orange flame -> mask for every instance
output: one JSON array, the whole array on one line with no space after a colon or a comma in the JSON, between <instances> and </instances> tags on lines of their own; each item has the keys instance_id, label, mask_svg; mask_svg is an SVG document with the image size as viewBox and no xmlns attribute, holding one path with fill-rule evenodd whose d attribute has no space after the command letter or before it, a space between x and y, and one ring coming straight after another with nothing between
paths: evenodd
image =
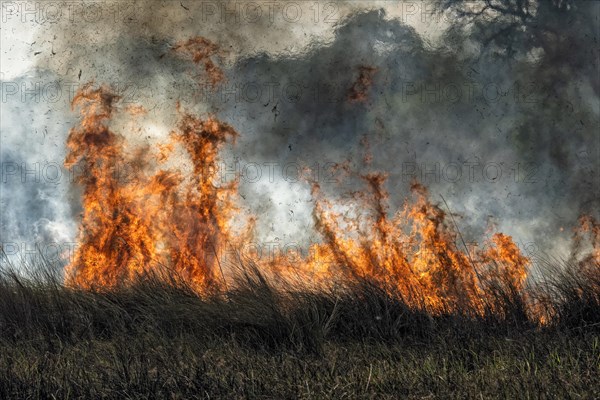
<instances>
[{"instance_id":1,"label":"orange flame","mask_svg":"<svg viewBox=\"0 0 600 400\"><path fill-rule=\"evenodd\" d=\"M218 257L227 246L238 247L250 233L239 234L230 226L231 216L240 216L233 202L238 189L235 183L219 184L216 179L219 150L229 140L234 141L238 134L232 127L212 117L202 119L181 111L179 105L180 121L167 143L161 143L155 153L147 147L135 147L109 128L110 120L117 111L118 97L105 87L97 88L87 85L75 97L72 107L80 107L82 118L80 125L71 130L67 143L70 150L64 165L80 168L77 179L83 189L83 212L81 217L80 246L66 270L67 284L87 288L109 288L128 283L147 271L165 271L187 281L200 292L222 289L225 276ZM280 253L270 260L254 260L264 273L287 277L310 277L311 287L321 287L336 282L350 282L357 279L368 279L412 306L435 313L462 311L481 313L489 309L488 299L490 288L504 288L521 292L524 288L529 262L509 236L496 232L485 248L472 253L456 244L461 236L457 226L448 222L448 214L429 199L426 188L415 182L411 187L414 199L390 217L388 195L384 187L387 176L377 173L360 177L369 189L354 193L348 202L338 202L325 198L318 183L312 182L315 226L323 241L310 247L310 256L290 258ZM161 168L179 148L189 160L189 172ZM140 172L134 177L125 181L116 173L119 165L136 165ZM141 108L132 108L134 116L143 112ZM342 166L349 175L348 166Z\"/></svg>"},{"instance_id":2,"label":"orange flame","mask_svg":"<svg viewBox=\"0 0 600 400\"><path fill-rule=\"evenodd\" d=\"M222 56L219 46L206 38L198 36L199 37L194 37L184 42L179 42L172 48L175 52L191 59L195 64L204 66L204 70L206 77L213 88L225 81L225 76L223 72L213 60L213 56L219 58ZM201 74L199 77L205 78Z\"/></svg>"},{"instance_id":3,"label":"orange flame","mask_svg":"<svg viewBox=\"0 0 600 400\"><path fill-rule=\"evenodd\" d=\"M216 257L209 256L215 247L227 241L230 235L226 222L228 214L233 208L230 195L236 190L233 184L217 186L214 178L218 149L229 139L237 138L237 132L231 127L213 118L203 120L183 112L177 131L171 133L171 142L166 145L167 150L178 144L186 151L193 167L189 178L178 171L159 169L153 174L148 173L157 167L155 160L162 160L169 155L164 146L156 156L144 148L130 149L124 138L111 130L106 124L115 111L115 104L120 99L105 88L94 89L89 85L80 90L72 104L81 108L82 120L80 126L71 130L67 143L70 151L65 162L66 167L80 167L77 179L83 189L83 213L81 219L80 246L66 272L67 283L84 287L111 287L134 278L139 274L154 268L163 267L169 268L201 289L205 289L215 284ZM118 168L126 165L137 165L139 172L134 178L125 181L118 176Z\"/></svg>"},{"instance_id":4,"label":"orange flame","mask_svg":"<svg viewBox=\"0 0 600 400\"><path fill-rule=\"evenodd\" d=\"M486 287L492 284L497 285L501 283L522 290L526 276L529 260L520 251L509 236L499 233L494 234L487 250L480 250L472 258L467 249L460 251L456 243L459 232L446 222L446 214L440 207L430 202L425 187L414 182L411 189L416 196L415 203L405 202L404 208L389 219L386 203L388 195L383 188L385 177L379 173L363 177L370 187L372 195L369 203L373 205L370 214L366 216L366 221L360 221L361 217L355 217L351 221L333 210L334 206L329 200L319 198L315 209L316 226L325 239L325 253L330 255L333 263L350 277L368 278L385 287L393 294L401 295L408 304L435 312L469 309L482 310L485 303ZM319 185L313 184L313 192L318 198L320 193ZM359 232L359 238L349 238L355 229Z\"/></svg>"},{"instance_id":5,"label":"orange flame","mask_svg":"<svg viewBox=\"0 0 600 400\"><path fill-rule=\"evenodd\" d=\"M580 269L596 273L600 273L600 222L590 215L581 215L579 219L579 225L574 230L571 255L572 259L576 259L580 257L580 259L576 260ZM585 253L581 256L583 252L584 245L586 244L586 238L590 248L589 252Z\"/></svg>"},{"instance_id":6,"label":"orange flame","mask_svg":"<svg viewBox=\"0 0 600 400\"><path fill-rule=\"evenodd\" d=\"M238 134L231 126L212 117L202 119L185 112L176 104L181 120L166 142L158 144L155 153L147 146L134 146L109 127L110 120L122 109L117 106L120 98L105 87L95 88L89 83L73 98L72 107L78 107L82 117L79 125L70 131L65 166L74 169L82 191L82 211L79 238L80 245L64 273L67 285L85 288L110 288L131 283L141 274L153 271L168 279L182 279L201 293L225 289L225 272L221 267L221 255L232 249L240 262L246 261L236 251L252 238L253 216L242 216L234 204L237 183L219 184L216 177L219 152L224 144L237 138ZM411 185L412 201L406 200L400 210L390 214L384 174L374 173L360 176L368 189L352 193L348 201L335 201L327 197L318 183L312 181L313 217L321 241L310 246L308 255L276 253L266 259L250 254L250 261L271 278L294 279L306 289L321 289L358 280L368 280L413 307L434 314L449 312L503 313L501 303L494 302L494 294L515 293L527 302L528 312L542 324L549 317L534 299L528 302L525 289L530 260L522 254L510 236L495 232L482 249L469 251L452 215L430 201L426 187L416 182ZM217 44L201 36L176 43L170 50L204 69L193 77L201 84L206 81L214 88L225 81L225 74L217 64L224 54ZM597 276L600 265L600 223L591 216L582 216L574 233L572 255L581 269ZM362 65L356 80L346 94L349 102L366 102L377 68ZM164 169L175 153L181 161L181 153L189 162L186 169ZM147 111L140 105L121 108L131 117L144 115ZM119 175L119 167L136 166L137 175L125 179ZM363 161L367 166L372 159L367 138L362 139L367 152ZM337 166L346 177L354 175L347 162ZM231 222L233 215L244 226L235 230ZM587 240L592 250L580 257Z\"/></svg>"}]
</instances>

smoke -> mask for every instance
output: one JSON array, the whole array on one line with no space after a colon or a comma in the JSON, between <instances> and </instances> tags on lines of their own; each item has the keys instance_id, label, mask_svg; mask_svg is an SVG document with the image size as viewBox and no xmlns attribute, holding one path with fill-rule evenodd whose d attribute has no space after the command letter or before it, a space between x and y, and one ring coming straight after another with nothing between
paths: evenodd
<instances>
[{"instance_id":1,"label":"smoke","mask_svg":"<svg viewBox=\"0 0 600 400\"><path fill-rule=\"evenodd\" d=\"M445 30L457 23L456 17L439 20L423 10L417 13L402 2L282 3L139 1L124 5L105 3L94 15L85 1L62 15L56 23L42 26L36 39L41 55L32 73L11 82L29 87L37 82L63 82L60 101L36 103L17 94L1 105L10 118L2 123L2 242L58 235L64 240L74 240L79 198L69 178L56 183L17 180L7 165L30 165L44 161L63 164L65 139L74 115L68 111L69 89L91 80L115 87L125 103L140 104L149 111L138 130L119 131L131 141L155 145L167 136L176 120L175 102L201 115L212 113L242 134L236 146L226 149L221 170L224 180L240 174L241 205L258 216L258 233L264 240L313 241L310 188L300 175L319 182L324 189L339 195L358 188L361 182L343 175L340 163L358 172L381 171L388 173L387 189L391 194L392 209L401 205L413 178L425 183L436 201L446 200L452 211L464 216L457 221L469 239L475 240L492 228L511 234L526 251L565 253L578 214L598 211L599 114L597 49L598 6L576 9L574 17L587 23L584 38L567 22L540 15L565 30L561 37L536 39L553 45L536 44L512 57L484 45L483 24L473 31ZM224 72L226 81L214 91L199 67L172 50L176 44L200 35L220 47L214 61ZM358 100L352 98L353 89L362 91ZM34 131L46 128L42 137Z\"/></svg>"},{"instance_id":2,"label":"smoke","mask_svg":"<svg viewBox=\"0 0 600 400\"><path fill-rule=\"evenodd\" d=\"M2 104L2 114L8 118L1 118L0 126L2 146L1 152L2 168L0 221L2 226L2 242L5 246L4 251L9 252L35 254L37 251L32 243L67 242L72 241L76 232L76 224L72 217L73 213L72 207L76 204L76 195L70 185L70 173L63 168L63 161L66 153L65 142L65 126L72 122L68 110L59 103L54 107L50 107L42 101L24 104L19 96L6 96L6 91L30 86L31 82L47 81L52 76L42 72L33 76L24 76L10 82L3 82L4 98Z\"/></svg>"}]
</instances>

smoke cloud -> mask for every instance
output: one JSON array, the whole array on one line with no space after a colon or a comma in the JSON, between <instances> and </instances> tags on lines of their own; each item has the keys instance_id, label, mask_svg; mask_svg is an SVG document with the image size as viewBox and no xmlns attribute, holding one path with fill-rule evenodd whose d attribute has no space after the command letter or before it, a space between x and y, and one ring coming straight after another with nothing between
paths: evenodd
<instances>
[{"instance_id":1,"label":"smoke cloud","mask_svg":"<svg viewBox=\"0 0 600 400\"><path fill-rule=\"evenodd\" d=\"M573 5L568 17L581 22L577 25L539 8L535 20L549 31L532 31L531 25L502 42L486 39L494 35L494 24L479 21L469 28L456 13L432 14L435 4L416 2L279 2L137 1L126 4L83 2L51 9L48 2L31 3L27 15L24 2L3 3L3 18L20 30L33 23L38 28L28 56L40 52L28 73L2 81L2 242L76 241L79 193L63 164L66 136L76 117L68 108L75 89L88 81L113 86L126 103L142 105L148 112L137 129L119 130L129 141L155 145L168 136L177 118L175 102L201 115L214 114L240 132L239 142L224 152L221 172L225 181L238 173L242 206L258 216L258 233L262 239L304 243L314 240L310 187L300 174L315 180L327 191L339 195L360 188L361 181L345 177L341 163L358 172L386 171L392 209L401 205L414 178L425 184L436 202L445 199L469 240L475 240L493 227L515 237L516 242L526 250L561 254L568 250L571 229L581 213L597 215L600 197L598 175L600 143L597 130L600 116L597 39L600 10L598 4ZM209 58L224 72L225 82L213 88L202 68L172 50L176 45L194 37L204 37L220 49Z\"/></svg>"}]
</instances>

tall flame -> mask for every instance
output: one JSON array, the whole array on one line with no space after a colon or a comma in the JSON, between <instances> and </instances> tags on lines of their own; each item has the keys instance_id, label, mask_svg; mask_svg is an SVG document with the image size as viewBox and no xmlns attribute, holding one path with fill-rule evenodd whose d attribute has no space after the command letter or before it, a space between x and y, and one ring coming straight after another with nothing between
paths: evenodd
<instances>
[{"instance_id":1,"label":"tall flame","mask_svg":"<svg viewBox=\"0 0 600 400\"><path fill-rule=\"evenodd\" d=\"M180 121L167 142L160 144L154 152L147 146L134 146L110 128L109 123L117 110L119 98L104 87L96 88L88 84L74 98L72 107L79 107L82 117L80 125L71 130L67 143L69 150L65 163L70 168L78 167L77 179L83 190L83 212L81 217L80 246L66 270L66 283L85 288L109 288L131 282L139 275L149 271L161 271L185 280L200 292L225 288L219 256L226 247L241 245L246 236L233 231L230 222L233 215L240 217L233 200L237 192L236 183L218 184L216 177L219 150L228 141L234 141L238 134L232 127L212 117L202 119L185 112L177 105ZM253 260L263 272L276 275L310 277L311 286L318 287L334 282L350 282L356 279L368 279L412 306L436 313L467 310L479 313L489 309L488 300L490 289L523 290L529 263L509 236L499 233L493 234L484 248L471 252L462 241L463 247L456 245L462 238L452 216L430 200L426 188L417 182L412 183L413 202L407 200L399 211L390 216L387 193L384 186L387 177L379 172L360 177L368 189L355 193L345 204L325 197L318 183L312 182L315 226L323 241L312 246L310 255L290 260L281 254L269 260ZM188 170L162 168L177 148L190 160ZM118 173L118 166L136 165L138 174L125 181ZM135 107L126 110L134 115L144 111Z\"/></svg>"},{"instance_id":2,"label":"tall flame","mask_svg":"<svg viewBox=\"0 0 600 400\"><path fill-rule=\"evenodd\" d=\"M529 263L509 236L499 233L493 235L487 246L471 255L468 249L460 250L456 243L460 233L456 226L448 224L446 212L429 200L426 188L416 182L411 186L416 199L414 203L405 202L404 207L390 219L386 203L389 194L382 188L386 177L380 174L372 174L363 177L370 187L372 196L366 203L372 205L366 216L356 216L349 221L346 216L334 211L335 205L328 200L320 197L320 189L317 184L313 184L313 192L318 199L315 209L316 225L326 241L321 252L329 255L329 265L338 268L350 277L368 278L385 287L393 294L400 294L407 303L433 312L452 311L467 309L484 310L486 290L489 285L501 285L522 290ZM352 231L359 231L359 237L350 237ZM357 203L365 206L364 198Z\"/></svg>"},{"instance_id":3,"label":"tall flame","mask_svg":"<svg viewBox=\"0 0 600 400\"><path fill-rule=\"evenodd\" d=\"M201 290L215 285L216 279L215 269L218 259L210 254L215 248L229 239L230 234L226 221L228 214L233 208L231 194L235 192L235 184L217 185L214 178L219 148L229 139L236 139L237 133L232 127L213 118L203 120L183 112L178 127L171 134L167 149L179 144L184 149L191 162L193 172L187 176L176 170L158 169L158 161L167 157L164 145L156 155L144 147L131 149L125 139L111 130L108 124L119 98L103 87L97 89L89 85L81 90L73 100L73 107L80 107L82 118L81 124L70 132L67 143L70 150L64 165L71 168L78 166L77 180L83 188L83 213L81 218L80 245L67 271L67 283L85 287L111 287L131 280L150 269L167 268L191 282ZM126 165L137 165L139 174L126 180L119 176L118 168Z\"/></svg>"},{"instance_id":4,"label":"tall flame","mask_svg":"<svg viewBox=\"0 0 600 400\"><path fill-rule=\"evenodd\" d=\"M119 98L104 87L94 88L88 84L76 95L72 106L81 108L82 123L70 132L68 143L69 152L65 163L67 167L79 166L78 180L83 190L83 210L80 235L80 246L67 270L67 283L83 287L111 287L131 281L144 272L165 269L189 282L200 291L221 287L219 255L224 247L240 245L241 237L233 238L229 220L235 208L232 200L237 188L234 182L220 186L214 177L219 150L228 139L234 140L239 135L232 127L213 118L201 119L180 110L180 122L167 143L160 145L156 154L144 146L135 148L108 126ZM389 292L401 296L409 304L437 312L464 309L483 309L487 287L492 284L522 289L526 276L528 262L509 236L499 233L493 235L486 249L470 254L468 249L460 250L456 244L460 233L456 227L448 223L446 212L429 200L426 188L416 182L412 186L415 202L406 202L402 209L390 218L387 204L388 194L384 189L385 177L382 173L362 176L369 190L356 193L349 205L357 209L370 209L368 213L341 214L334 209L341 205L323 197L318 183L311 184L315 201L314 216L316 228L322 235L323 242L313 246L311 253L320 257L305 257L295 261L293 266L282 256L255 262L265 271L287 274L312 274L312 282L317 286L336 279L367 278L386 288ZM159 168L179 145L192 163L188 175L180 171ZM139 173L131 179L122 180L116 172L117 166L127 164L138 165Z\"/></svg>"}]
</instances>

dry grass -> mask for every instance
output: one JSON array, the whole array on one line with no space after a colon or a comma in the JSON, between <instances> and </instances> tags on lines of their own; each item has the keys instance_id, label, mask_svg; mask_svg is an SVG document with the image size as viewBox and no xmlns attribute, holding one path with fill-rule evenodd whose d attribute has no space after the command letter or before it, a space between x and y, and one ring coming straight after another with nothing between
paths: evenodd
<instances>
[{"instance_id":1,"label":"dry grass","mask_svg":"<svg viewBox=\"0 0 600 400\"><path fill-rule=\"evenodd\" d=\"M598 275L566 269L534 292L554 318L543 327L526 312L522 295L505 290L493 295L495 312L476 317L466 311L434 315L408 307L399 298L364 280L342 289L319 293L272 286L251 267L229 292L200 297L185 284L144 277L137 284L108 291L82 291L64 287L54 273L46 272L27 277L4 270L0 280L0 398L316 398L455 398L577 397L592 398L600 397L600 288Z\"/></svg>"}]
</instances>

